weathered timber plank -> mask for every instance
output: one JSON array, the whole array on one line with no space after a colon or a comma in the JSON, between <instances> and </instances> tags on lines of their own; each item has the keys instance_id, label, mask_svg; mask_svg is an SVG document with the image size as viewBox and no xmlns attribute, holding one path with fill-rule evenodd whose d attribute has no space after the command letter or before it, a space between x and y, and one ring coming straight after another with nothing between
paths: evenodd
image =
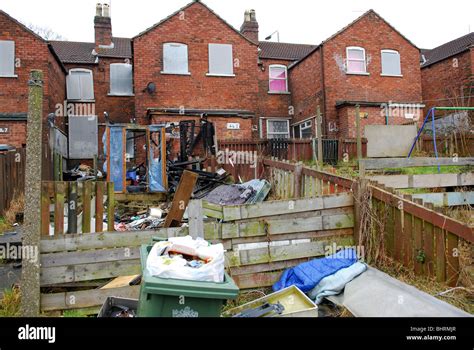
<instances>
[{"instance_id":1,"label":"weathered timber plank","mask_svg":"<svg viewBox=\"0 0 474 350\"><path fill-rule=\"evenodd\" d=\"M378 170L390 168L424 167L429 166L435 166L439 165L444 166L455 166L474 165L474 157L460 158L456 159L452 157L439 158L421 157L417 157L415 158L387 158L365 159L359 162L363 162L366 170Z\"/></svg>"},{"instance_id":2,"label":"weathered timber plank","mask_svg":"<svg viewBox=\"0 0 474 350\"><path fill-rule=\"evenodd\" d=\"M435 240L435 244L436 248L435 253L436 277L438 282L444 282L446 279L446 234L444 230L436 226L434 229Z\"/></svg>"},{"instance_id":3,"label":"weathered timber plank","mask_svg":"<svg viewBox=\"0 0 474 350\"><path fill-rule=\"evenodd\" d=\"M455 206L470 205L474 205L474 192L447 192L443 193L437 193L415 194L411 196L416 199L421 199L425 202L433 203L435 207L446 207Z\"/></svg>"},{"instance_id":4,"label":"weathered timber plank","mask_svg":"<svg viewBox=\"0 0 474 350\"><path fill-rule=\"evenodd\" d=\"M224 221L232 221L237 220L279 215L293 213L304 212L325 209L352 206L353 204L353 195L346 193L342 194L334 195L324 197L305 199L300 199L289 201L276 201L259 203L254 205L230 206L223 207Z\"/></svg>"},{"instance_id":5,"label":"weathered timber plank","mask_svg":"<svg viewBox=\"0 0 474 350\"><path fill-rule=\"evenodd\" d=\"M76 265L62 266L57 266L45 268L41 268L40 278L41 286L53 285L57 283L65 283L86 281L112 278L127 275L140 274L141 272L140 259L135 259L133 260L128 260Z\"/></svg>"},{"instance_id":6,"label":"weathered timber plank","mask_svg":"<svg viewBox=\"0 0 474 350\"><path fill-rule=\"evenodd\" d=\"M446 253L447 267L446 275L448 285L452 286L456 286L458 280L459 274L459 248L458 246L459 242L459 238L455 235L448 231L447 236L447 255Z\"/></svg>"},{"instance_id":7,"label":"weathered timber plank","mask_svg":"<svg viewBox=\"0 0 474 350\"><path fill-rule=\"evenodd\" d=\"M162 229L154 231L112 232L86 234L70 235L60 235L60 236L42 239L41 244L41 253L47 253L80 250L121 247L134 247L149 243L153 237L167 237L186 236L188 233L188 228L185 227L181 228L176 228Z\"/></svg>"},{"instance_id":8,"label":"weathered timber plank","mask_svg":"<svg viewBox=\"0 0 474 350\"><path fill-rule=\"evenodd\" d=\"M68 310L102 306L107 298L107 297L111 296L134 299L138 299L140 286L126 286L128 287L109 289L99 289L79 291L48 294L41 294L41 311Z\"/></svg>"},{"instance_id":9,"label":"weathered timber plank","mask_svg":"<svg viewBox=\"0 0 474 350\"><path fill-rule=\"evenodd\" d=\"M80 264L91 264L99 262L107 262L140 259L139 247L124 247L122 248L118 248L82 251L65 252L46 254L41 254L41 267L44 268L58 266L64 266Z\"/></svg>"},{"instance_id":10,"label":"weathered timber plank","mask_svg":"<svg viewBox=\"0 0 474 350\"><path fill-rule=\"evenodd\" d=\"M274 272L268 272L258 273L252 274L240 275L233 277L234 281L240 289L245 289L258 288L272 286L276 282L277 282L281 275L283 271L276 271Z\"/></svg>"},{"instance_id":11,"label":"weathered timber plank","mask_svg":"<svg viewBox=\"0 0 474 350\"><path fill-rule=\"evenodd\" d=\"M463 173L461 174L434 174L412 175L390 175L368 176L369 179L380 183L388 187L399 189L404 188L426 188L449 187L470 186L474 185L474 173Z\"/></svg>"}]
</instances>

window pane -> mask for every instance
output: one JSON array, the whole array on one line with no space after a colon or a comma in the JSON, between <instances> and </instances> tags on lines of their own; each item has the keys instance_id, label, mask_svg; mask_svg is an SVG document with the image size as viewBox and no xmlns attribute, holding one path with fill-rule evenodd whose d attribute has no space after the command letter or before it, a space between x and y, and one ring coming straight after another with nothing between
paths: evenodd
<instances>
[{"instance_id":1,"label":"window pane","mask_svg":"<svg viewBox=\"0 0 474 350\"><path fill-rule=\"evenodd\" d=\"M361 61L350 61L350 59L347 63L348 68L348 72L359 73L365 73L365 62Z\"/></svg>"},{"instance_id":2,"label":"window pane","mask_svg":"<svg viewBox=\"0 0 474 350\"><path fill-rule=\"evenodd\" d=\"M15 45L14 41L0 41L0 76L14 76L14 59Z\"/></svg>"},{"instance_id":3,"label":"window pane","mask_svg":"<svg viewBox=\"0 0 474 350\"><path fill-rule=\"evenodd\" d=\"M133 93L132 64L110 64L110 93L120 95L132 95Z\"/></svg>"},{"instance_id":4,"label":"window pane","mask_svg":"<svg viewBox=\"0 0 474 350\"><path fill-rule=\"evenodd\" d=\"M271 133L288 133L289 131L288 126L288 122L286 121L269 121L268 127L269 129L268 131Z\"/></svg>"},{"instance_id":5,"label":"window pane","mask_svg":"<svg viewBox=\"0 0 474 350\"><path fill-rule=\"evenodd\" d=\"M233 64L232 45L224 44L209 44L209 73L212 74L233 75Z\"/></svg>"},{"instance_id":6,"label":"window pane","mask_svg":"<svg viewBox=\"0 0 474 350\"><path fill-rule=\"evenodd\" d=\"M296 125L295 127L294 125L293 132L293 137L296 138L300 138L300 125Z\"/></svg>"},{"instance_id":7,"label":"window pane","mask_svg":"<svg viewBox=\"0 0 474 350\"><path fill-rule=\"evenodd\" d=\"M94 99L93 81L91 72L80 72L81 88L81 95L83 100L90 100Z\"/></svg>"},{"instance_id":8,"label":"window pane","mask_svg":"<svg viewBox=\"0 0 474 350\"><path fill-rule=\"evenodd\" d=\"M364 51L359 49L348 49L348 59L355 59L364 60Z\"/></svg>"},{"instance_id":9,"label":"window pane","mask_svg":"<svg viewBox=\"0 0 474 350\"><path fill-rule=\"evenodd\" d=\"M286 68L282 67L270 67L270 78L275 78L286 79Z\"/></svg>"},{"instance_id":10,"label":"window pane","mask_svg":"<svg viewBox=\"0 0 474 350\"><path fill-rule=\"evenodd\" d=\"M188 50L187 45L181 44L173 44L169 43L164 45L163 54L163 71L168 73L188 74Z\"/></svg>"},{"instance_id":11,"label":"window pane","mask_svg":"<svg viewBox=\"0 0 474 350\"><path fill-rule=\"evenodd\" d=\"M275 92L286 92L287 90L286 84L286 80L270 80L270 91Z\"/></svg>"},{"instance_id":12,"label":"window pane","mask_svg":"<svg viewBox=\"0 0 474 350\"><path fill-rule=\"evenodd\" d=\"M301 130L301 134L302 138L311 138L312 136L312 130L310 126L309 128L303 129Z\"/></svg>"},{"instance_id":13,"label":"window pane","mask_svg":"<svg viewBox=\"0 0 474 350\"><path fill-rule=\"evenodd\" d=\"M70 72L67 76L66 81L67 79L67 98L70 100L80 100L81 98L80 83L79 75L72 72Z\"/></svg>"},{"instance_id":14,"label":"window pane","mask_svg":"<svg viewBox=\"0 0 474 350\"><path fill-rule=\"evenodd\" d=\"M400 57L399 53L393 52L382 52L382 73L384 74L395 75L401 75Z\"/></svg>"}]
</instances>

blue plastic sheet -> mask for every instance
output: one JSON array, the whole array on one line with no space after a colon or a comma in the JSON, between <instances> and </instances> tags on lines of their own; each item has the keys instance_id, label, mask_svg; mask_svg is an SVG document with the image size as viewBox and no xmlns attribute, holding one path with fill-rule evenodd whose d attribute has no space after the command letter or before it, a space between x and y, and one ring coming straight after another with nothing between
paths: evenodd
<instances>
[{"instance_id":1,"label":"blue plastic sheet","mask_svg":"<svg viewBox=\"0 0 474 350\"><path fill-rule=\"evenodd\" d=\"M163 171L162 170L165 165L163 161L162 156L164 152L161 148L161 139L162 135L161 132L163 128L162 126L150 126L151 138L155 141L156 145L152 142L149 151L149 167L148 172L149 184L149 188L150 192L157 193L166 192L164 185Z\"/></svg>"},{"instance_id":2,"label":"blue plastic sheet","mask_svg":"<svg viewBox=\"0 0 474 350\"><path fill-rule=\"evenodd\" d=\"M279 281L273 285L273 290L277 291L293 285L297 287L305 293L310 291L324 278L335 273L341 269L349 267L358 261L357 254L354 249L344 249L330 256L323 258L310 261L284 271Z\"/></svg>"},{"instance_id":3,"label":"blue plastic sheet","mask_svg":"<svg viewBox=\"0 0 474 350\"><path fill-rule=\"evenodd\" d=\"M124 176L123 171L124 167L123 150L123 127L110 127L110 178L114 185L115 192L121 192L124 190L123 185L123 180Z\"/></svg>"}]
</instances>

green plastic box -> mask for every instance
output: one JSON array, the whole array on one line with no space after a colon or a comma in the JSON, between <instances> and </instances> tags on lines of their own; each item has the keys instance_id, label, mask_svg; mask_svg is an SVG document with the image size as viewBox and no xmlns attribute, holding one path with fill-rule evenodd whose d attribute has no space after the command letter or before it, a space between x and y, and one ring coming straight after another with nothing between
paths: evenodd
<instances>
[{"instance_id":1,"label":"green plastic box","mask_svg":"<svg viewBox=\"0 0 474 350\"><path fill-rule=\"evenodd\" d=\"M138 311L138 317L220 317L222 308L226 300L232 300L237 298L239 294L239 289L235 284L231 277L225 272L224 283L219 283L171 279L166 279L150 276L146 270L146 260L153 245L143 245L140 252L143 275L141 284Z\"/></svg>"}]
</instances>

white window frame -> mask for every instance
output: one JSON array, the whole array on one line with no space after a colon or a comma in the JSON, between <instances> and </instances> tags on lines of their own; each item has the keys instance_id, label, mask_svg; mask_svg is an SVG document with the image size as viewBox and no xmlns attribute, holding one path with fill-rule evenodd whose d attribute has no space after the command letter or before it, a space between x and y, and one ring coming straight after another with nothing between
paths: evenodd
<instances>
[{"instance_id":1,"label":"white window frame","mask_svg":"<svg viewBox=\"0 0 474 350\"><path fill-rule=\"evenodd\" d=\"M391 49L382 49L381 52L381 76L396 77L402 77L401 62L401 56L399 51ZM394 53L398 55L399 63L400 74L394 74L384 73L383 68L383 54L385 53L394 54Z\"/></svg>"},{"instance_id":2,"label":"white window frame","mask_svg":"<svg viewBox=\"0 0 474 350\"><path fill-rule=\"evenodd\" d=\"M308 120L300 124L300 138L303 139L303 130L312 129L312 120Z\"/></svg>"},{"instance_id":3,"label":"white window frame","mask_svg":"<svg viewBox=\"0 0 474 350\"><path fill-rule=\"evenodd\" d=\"M127 63L113 63L109 65L109 96L132 96L134 95L133 90L133 67L131 64ZM114 91L113 92L112 67L115 66L127 66L128 69L129 67L132 73L130 84L130 91L126 93L121 93Z\"/></svg>"},{"instance_id":4,"label":"white window frame","mask_svg":"<svg viewBox=\"0 0 474 350\"><path fill-rule=\"evenodd\" d=\"M366 51L364 48L355 46L348 46L350 47L346 47L346 74L361 75L369 75L368 71L367 73L367 68ZM364 63L364 72L353 72L349 71L349 61L365 62ZM363 59L349 59L349 50L358 50L363 52Z\"/></svg>"},{"instance_id":5,"label":"white window frame","mask_svg":"<svg viewBox=\"0 0 474 350\"><path fill-rule=\"evenodd\" d=\"M288 86L288 67L284 65L277 64L274 64L270 65L268 70L269 70L268 76L269 78L268 82L269 86L268 93L271 94L287 94L289 93ZM270 81L273 80L284 80L281 78L272 78L271 75L271 69L273 68L284 68L285 70L285 76L286 78L284 79L286 83L285 90L286 91L272 91L270 87Z\"/></svg>"},{"instance_id":6,"label":"white window frame","mask_svg":"<svg viewBox=\"0 0 474 350\"><path fill-rule=\"evenodd\" d=\"M288 139L290 138L290 122L288 119L270 118L266 120L266 129L267 139L270 139L269 135L284 135L288 136L285 138ZM285 133L281 132L274 132L270 133L269 130L269 126L270 122L274 122L272 121L277 121L281 122L283 121L287 123L287 130L289 130Z\"/></svg>"},{"instance_id":7,"label":"white window frame","mask_svg":"<svg viewBox=\"0 0 474 350\"><path fill-rule=\"evenodd\" d=\"M176 75L192 75L189 71L189 48L187 44L174 42L166 42L168 43L163 43L162 48L162 69L161 74ZM165 64L165 55L166 47L169 46L173 46L171 45L185 47L186 49L186 69L182 71L175 71L167 70Z\"/></svg>"},{"instance_id":8,"label":"white window frame","mask_svg":"<svg viewBox=\"0 0 474 350\"><path fill-rule=\"evenodd\" d=\"M16 78L19 76L15 74L15 57L16 45L15 41L11 40L0 40L0 43L11 43L9 44L13 46L13 54L11 58L12 70L10 74L1 74L0 72L0 78ZM1 54L0 56L1 58Z\"/></svg>"},{"instance_id":9,"label":"white window frame","mask_svg":"<svg viewBox=\"0 0 474 350\"><path fill-rule=\"evenodd\" d=\"M208 46L208 73L206 73L206 76L217 77L235 77L234 70L234 58L233 54L234 48L232 44L213 43L209 43ZM224 73L212 72L211 67L211 47L213 46L230 46L231 51L231 73Z\"/></svg>"},{"instance_id":10,"label":"white window frame","mask_svg":"<svg viewBox=\"0 0 474 350\"><path fill-rule=\"evenodd\" d=\"M94 78L92 70L81 68L72 68L74 69L70 69L66 78L67 92L67 99L73 101L79 101L86 102L95 101L94 82ZM81 95L81 98L79 99L70 98L69 94L70 80L69 80L72 73L76 73L74 72L81 72L90 74L91 78L91 88L92 98L90 99L84 99ZM79 90L82 91L82 85Z\"/></svg>"}]
</instances>

